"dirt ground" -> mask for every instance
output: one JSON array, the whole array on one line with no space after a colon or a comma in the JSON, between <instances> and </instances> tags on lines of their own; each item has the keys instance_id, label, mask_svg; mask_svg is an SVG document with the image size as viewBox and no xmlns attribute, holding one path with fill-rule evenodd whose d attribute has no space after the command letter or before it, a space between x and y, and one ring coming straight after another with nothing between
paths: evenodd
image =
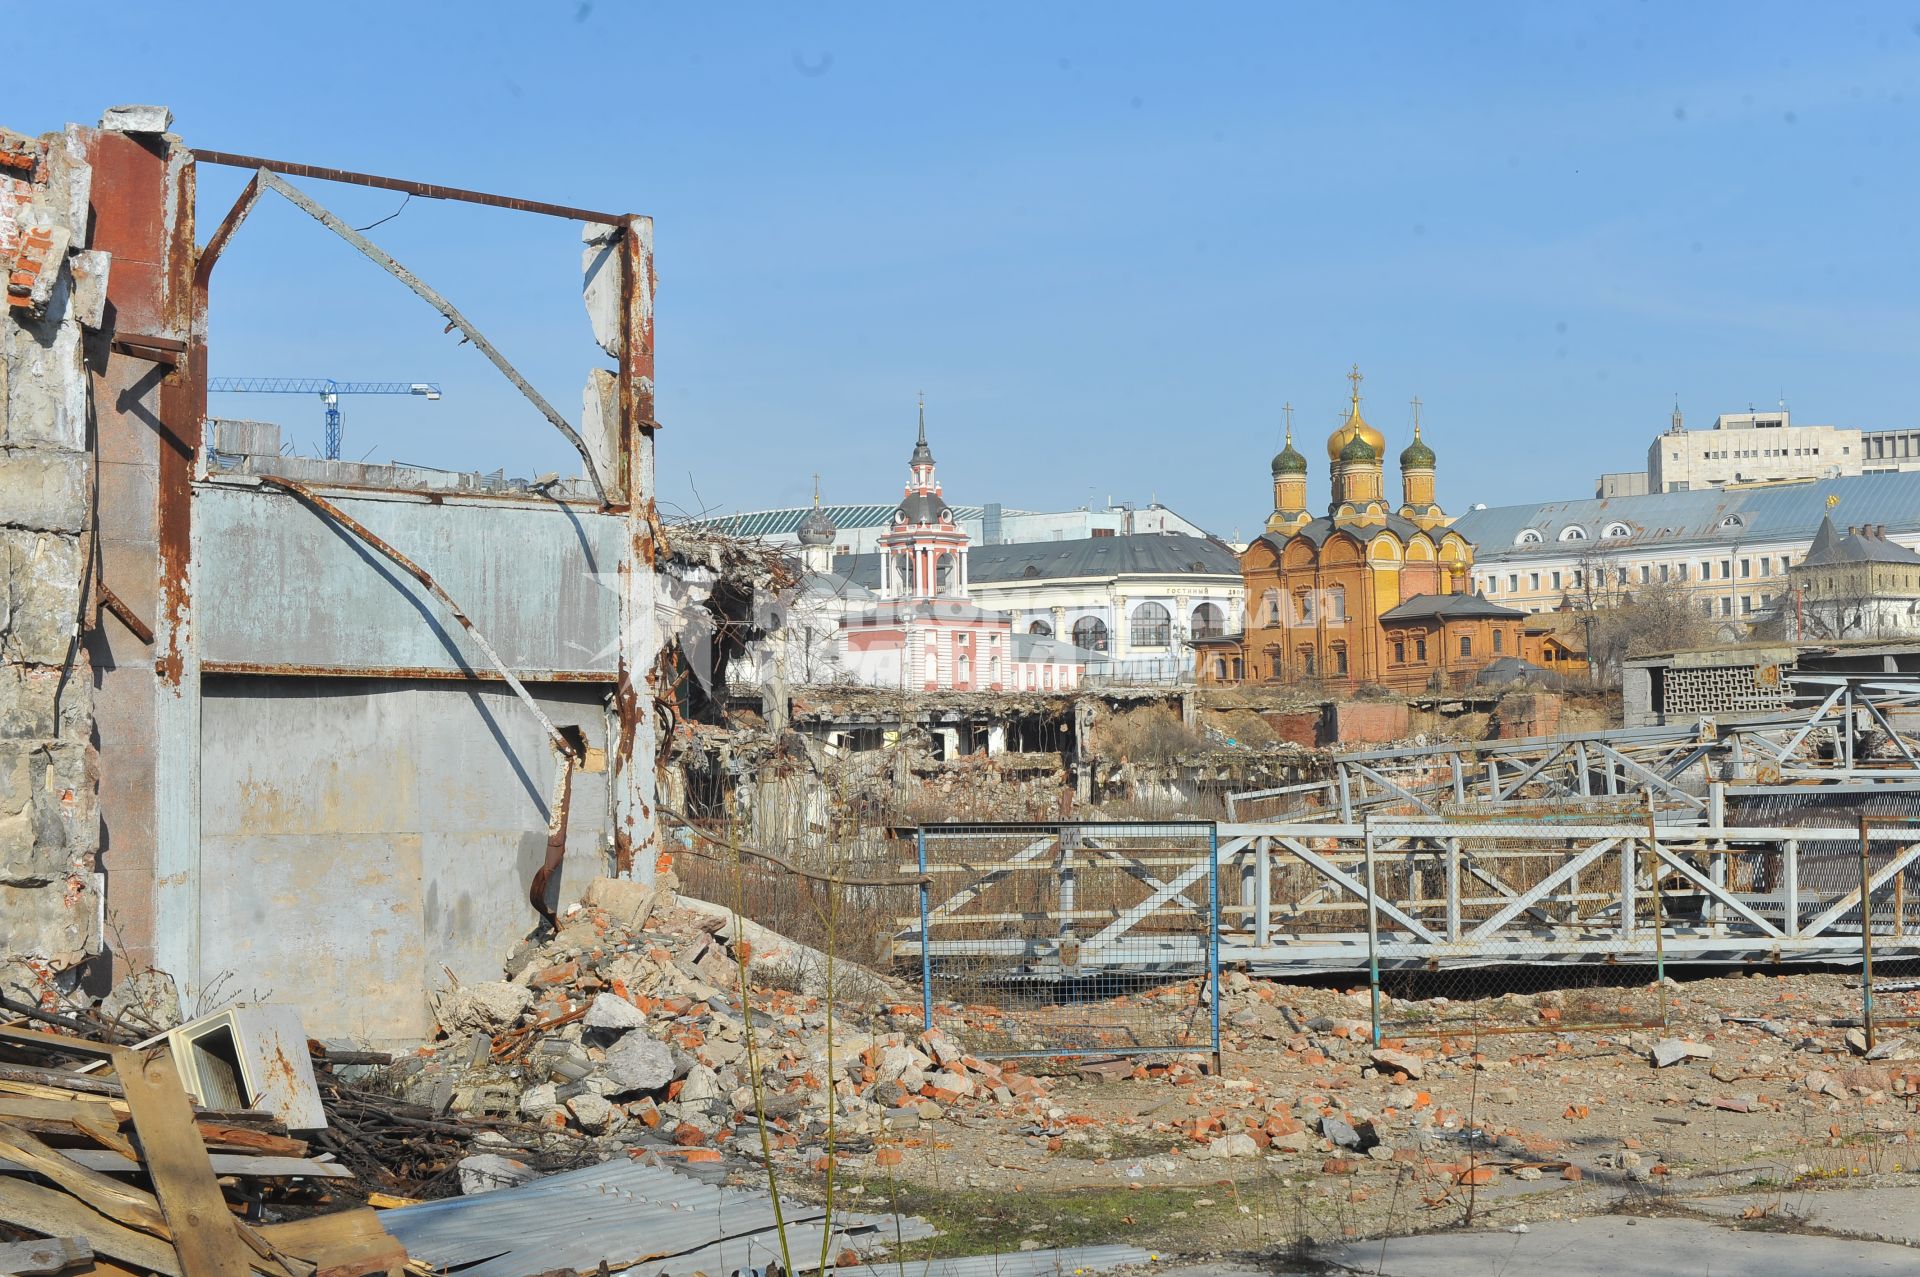
<instances>
[{"instance_id":1,"label":"dirt ground","mask_svg":"<svg viewBox=\"0 0 1920 1277\"><path fill-rule=\"evenodd\" d=\"M925 1214L971 1243L1127 1241L1176 1253L1258 1252L1299 1240L1402 1234L1469 1223L1501 1226L1629 1208L1686 1210L1691 1198L1743 1192L1750 1226L1776 1226L1796 1217L1792 1201L1829 1186L1913 1185L1920 1111L1920 1027L1886 1026L1871 1060L1847 1036L1859 1008L1858 976L1801 973L1694 980L1667 989L1668 1028L1561 1029L1556 1022L1583 1003L1563 991L1500 999L1490 1006L1389 1004L1388 1019L1437 1025L1475 1018L1432 1036L1388 1038L1377 1057L1367 1031L1368 994L1229 977L1224 1005L1224 1072L1211 1077L1199 1055L1153 1064L1151 1074L1097 1082L1056 1061L1040 1113L956 1108L926 1126L881 1137L872 1151L840 1158L841 1192ZM1626 1012L1658 1008L1653 990L1585 994ZM1920 992L1882 995L1882 1016L1920 1020Z\"/></svg>"}]
</instances>

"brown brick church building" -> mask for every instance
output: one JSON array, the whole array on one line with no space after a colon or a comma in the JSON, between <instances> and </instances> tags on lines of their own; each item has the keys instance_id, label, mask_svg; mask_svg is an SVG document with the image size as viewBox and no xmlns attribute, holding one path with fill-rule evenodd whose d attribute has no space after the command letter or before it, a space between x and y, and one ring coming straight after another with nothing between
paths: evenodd
<instances>
[{"instance_id":1,"label":"brown brick church building","mask_svg":"<svg viewBox=\"0 0 1920 1277\"><path fill-rule=\"evenodd\" d=\"M1435 452L1421 439L1417 399L1412 442L1398 456L1403 500L1392 510L1384 494L1384 437L1360 415L1360 372L1354 368L1349 416L1326 442L1333 496L1327 514L1315 517L1306 507L1308 462L1293 446L1290 424L1284 449L1271 461L1274 507L1263 532L1241 555L1247 623L1244 633L1195 642L1198 675L1207 683L1320 681L1342 687L1376 684L1407 691L1467 684L1493 660L1521 656L1524 614L1467 591L1474 547L1448 526L1452 521L1435 502Z\"/></svg>"}]
</instances>

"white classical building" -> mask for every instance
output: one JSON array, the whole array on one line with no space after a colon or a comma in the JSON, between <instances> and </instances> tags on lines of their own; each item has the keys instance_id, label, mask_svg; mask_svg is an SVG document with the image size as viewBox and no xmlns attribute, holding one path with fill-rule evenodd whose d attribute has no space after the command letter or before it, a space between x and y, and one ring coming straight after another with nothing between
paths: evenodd
<instances>
[{"instance_id":1,"label":"white classical building","mask_svg":"<svg viewBox=\"0 0 1920 1277\"><path fill-rule=\"evenodd\" d=\"M1072 541L970 547L964 574L973 600L1009 615L1015 632L1034 638L1064 640L1085 654L1087 676L1117 682L1178 682L1192 675L1190 640L1222 637L1244 628L1244 597L1238 560L1226 545L1209 537L1160 533L1093 537ZM836 570L858 585L881 583L884 562L878 555L844 557L835 561Z\"/></svg>"},{"instance_id":2,"label":"white classical building","mask_svg":"<svg viewBox=\"0 0 1920 1277\"><path fill-rule=\"evenodd\" d=\"M972 597L968 534L945 499L926 437L923 410L904 495L872 555L833 560L837 531L828 512L817 505L795 525L794 536L801 549L803 572L798 586L780 602L769 637L754 648L744 666L763 684L778 672L789 685L845 683L919 691L1060 691L1075 688L1097 655L1028 628L1016 630L1011 613L982 605Z\"/></svg>"},{"instance_id":3,"label":"white classical building","mask_svg":"<svg viewBox=\"0 0 1920 1277\"><path fill-rule=\"evenodd\" d=\"M1755 624L1770 616L1789 585L1789 571L1803 560L1828 514L1854 525L1873 525L1889 543L1920 546L1920 472L1862 474L1825 480L1471 509L1452 528L1475 545L1472 584L1495 602L1534 613L1602 605L1658 583L1690 596L1725 641L1745 639Z\"/></svg>"}]
</instances>

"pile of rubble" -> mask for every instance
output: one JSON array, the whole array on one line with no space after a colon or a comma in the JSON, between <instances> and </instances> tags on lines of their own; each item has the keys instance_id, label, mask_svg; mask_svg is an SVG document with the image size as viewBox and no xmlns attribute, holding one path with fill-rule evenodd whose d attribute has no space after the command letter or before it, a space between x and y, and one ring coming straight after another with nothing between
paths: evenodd
<instances>
[{"instance_id":1,"label":"pile of rubble","mask_svg":"<svg viewBox=\"0 0 1920 1277\"><path fill-rule=\"evenodd\" d=\"M877 1137L937 1120L952 1108L1046 1118L1047 1085L1011 1063L977 1059L940 1031L923 1031L919 1001L882 976L804 948L665 887L601 879L552 935L513 954L500 981L451 986L437 1001L439 1040L400 1060L385 1080L408 1100L458 1120L517 1118L550 1131L554 1142L586 1142L599 1152L648 1149L693 1163L762 1155L761 1115L766 1119L768 1149L777 1160L820 1165L828 1143L851 1154L871 1149ZM467 1176L514 1182L530 1174L505 1150L468 1161Z\"/></svg>"}]
</instances>

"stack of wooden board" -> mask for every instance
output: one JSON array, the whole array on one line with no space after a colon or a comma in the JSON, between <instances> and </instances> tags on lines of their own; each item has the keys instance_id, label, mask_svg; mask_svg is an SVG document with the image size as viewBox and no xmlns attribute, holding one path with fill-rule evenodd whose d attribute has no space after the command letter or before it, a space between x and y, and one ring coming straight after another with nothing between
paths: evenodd
<instances>
[{"instance_id":1,"label":"stack of wooden board","mask_svg":"<svg viewBox=\"0 0 1920 1277\"><path fill-rule=\"evenodd\" d=\"M404 1269L408 1255L369 1208L342 1210L279 1223L263 1222L275 1200L325 1201L313 1188L353 1174L330 1160L307 1157L308 1147L263 1113L198 1109L184 1089L167 1045L133 1048L32 1029L0 1026L0 1272L27 1277L152 1274L180 1277L356 1277Z\"/></svg>"}]
</instances>

